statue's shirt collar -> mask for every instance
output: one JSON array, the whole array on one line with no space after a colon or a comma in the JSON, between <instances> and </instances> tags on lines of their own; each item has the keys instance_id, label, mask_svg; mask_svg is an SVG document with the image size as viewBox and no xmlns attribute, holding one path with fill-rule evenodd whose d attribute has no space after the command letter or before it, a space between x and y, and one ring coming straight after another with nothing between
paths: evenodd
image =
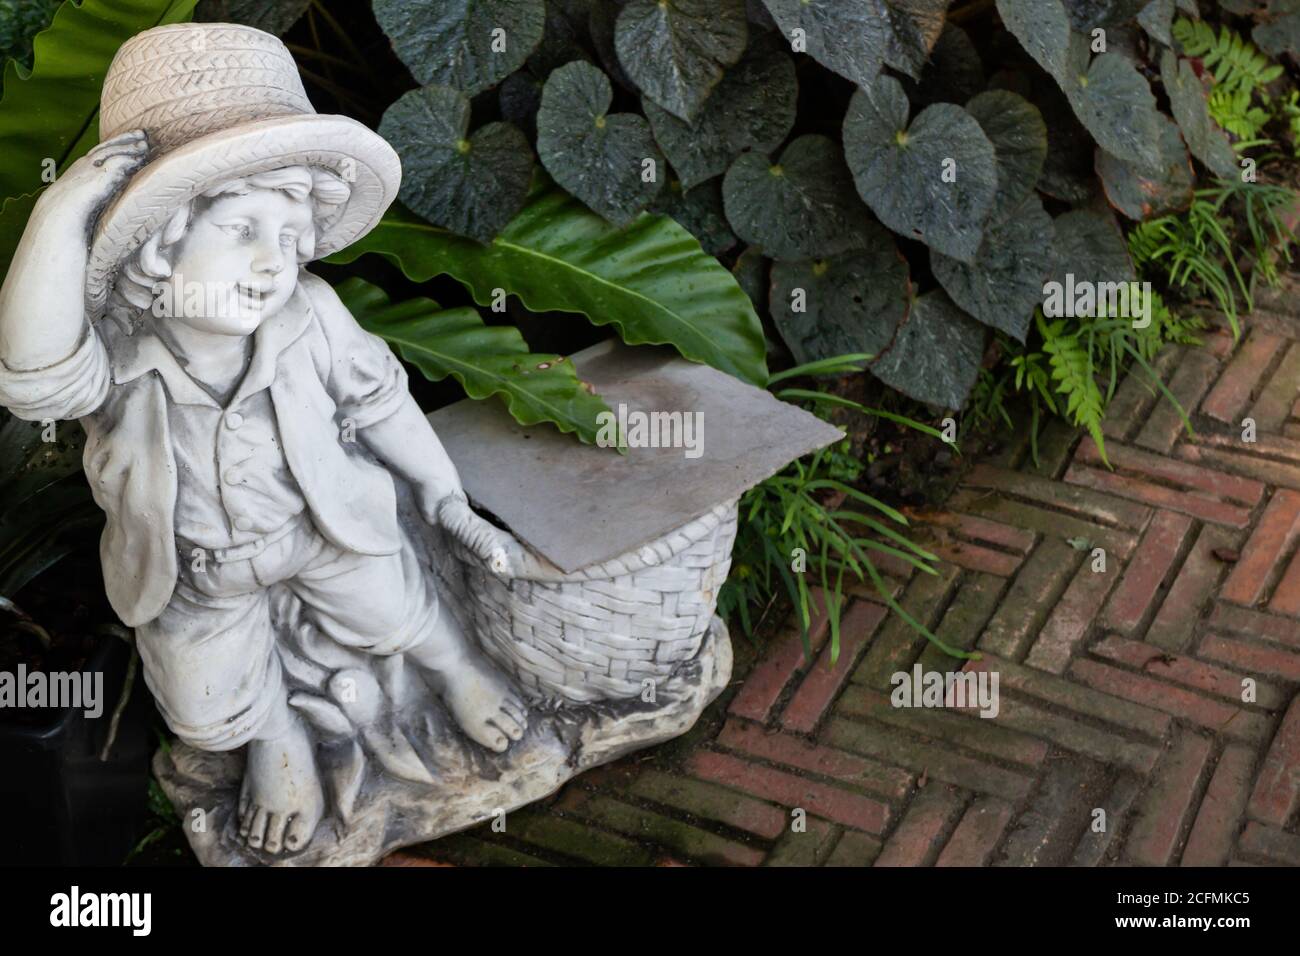
<instances>
[{"instance_id":1,"label":"statue's shirt collar","mask_svg":"<svg viewBox=\"0 0 1300 956\"><path fill-rule=\"evenodd\" d=\"M112 334L109 343L113 382L120 385L131 381L150 371L156 371L162 379L172 400L178 403L221 407L214 397L191 377L166 343L146 324L133 335ZM253 334L254 344L252 359L246 372L227 405L233 407L244 398L269 386L274 379L279 356L303 334L311 320L313 310L300 284L285 306L277 313L264 321Z\"/></svg>"}]
</instances>

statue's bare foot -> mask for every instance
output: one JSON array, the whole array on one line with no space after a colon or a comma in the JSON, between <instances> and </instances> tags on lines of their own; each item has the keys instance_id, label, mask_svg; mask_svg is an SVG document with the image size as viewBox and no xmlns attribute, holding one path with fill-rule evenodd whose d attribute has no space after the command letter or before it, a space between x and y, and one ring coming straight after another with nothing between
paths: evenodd
<instances>
[{"instance_id":1,"label":"statue's bare foot","mask_svg":"<svg viewBox=\"0 0 1300 956\"><path fill-rule=\"evenodd\" d=\"M527 724L527 705L506 677L479 654L471 652L459 658L454 665L444 667L429 674L430 679L464 733L481 745L496 752L505 752L512 742L521 739Z\"/></svg>"},{"instance_id":2,"label":"statue's bare foot","mask_svg":"<svg viewBox=\"0 0 1300 956\"><path fill-rule=\"evenodd\" d=\"M240 836L250 848L261 849L270 854L277 854L284 850L295 852L306 847L323 815L324 797L314 761L312 744L301 721L293 717L286 732L270 739L252 741L248 746L247 764L240 799Z\"/></svg>"}]
</instances>

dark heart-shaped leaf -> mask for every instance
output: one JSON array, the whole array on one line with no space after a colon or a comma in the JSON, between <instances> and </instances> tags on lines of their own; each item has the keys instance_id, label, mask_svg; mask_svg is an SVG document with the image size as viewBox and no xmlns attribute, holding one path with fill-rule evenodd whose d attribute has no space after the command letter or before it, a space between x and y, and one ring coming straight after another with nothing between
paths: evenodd
<instances>
[{"instance_id":1,"label":"dark heart-shaped leaf","mask_svg":"<svg viewBox=\"0 0 1300 956\"><path fill-rule=\"evenodd\" d=\"M922 70L919 82L905 80L904 85L912 102L917 105L927 105L937 102L964 103L985 88L984 67L978 52L966 32L955 25L947 24L931 52L929 60Z\"/></svg>"},{"instance_id":2,"label":"dark heart-shaped leaf","mask_svg":"<svg viewBox=\"0 0 1300 956\"><path fill-rule=\"evenodd\" d=\"M1060 0L996 0L996 6L1003 23L1035 61L1050 75L1059 79L1065 69L1069 55L1071 29L1069 21Z\"/></svg>"},{"instance_id":3,"label":"dark heart-shaped leaf","mask_svg":"<svg viewBox=\"0 0 1300 956\"><path fill-rule=\"evenodd\" d=\"M1074 114L1059 86L1044 74L1026 72L1012 74L1024 83L1015 87L1038 108L1046 126L1048 150L1036 188L1047 195L1074 205L1086 202L1097 187L1091 158L1094 147L1091 139Z\"/></svg>"},{"instance_id":4,"label":"dark heart-shaped leaf","mask_svg":"<svg viewBox=\"0 0 1300 956\"><path fill-rule=\"evenodd\" d=\"M310 0L201 0L195 9L195 21L234 23L244 24L278 36L284 33L300 19L310 5Z\"/></svg>"},{"instance_id":5,"label":"dark heart-shaped leaf","mask_svg":"<svg viewBox=\"0 0 1300 956\"><path fill-rule=\"evenodd\" d=\"M1080 122L1103 149L1113 153L1130 155L1134 163L1150 171L1158 170L1159 158L1155 143L1159 133L1159 113L1147 81L1126 56L1114 49L1093 56L1088 36L1071 31L1070 19L1061 0L997 0L997 7L1005 24L1031 56L1059 83Z\"/></svg>"},{"instance_id":6,"label":"dark heart-shaped leaf","mask_svg":"<svg viewBox=\"0 0 1300 956\"><path fill-rule=\"evenodd\" d=\"M1133 164L1155 173L1161 167L1158 144L1162 115L1158 110L1148 82L1125 56L1115 50L1094 56L1084 72L1083 66L1087 61L1087 40L1075 33L1070 40L1075 53L1070 60L1079 70L1061 80L1069 102L1079 120L1101 147L1109 152L1130 156Z\"/></svg>"},{"instance_id":7,"label":"dark heart-shaped leaf","mask_svg":"<svg viewBox=\"0 0 1300 956\"><path fill-rule=\"evenodd\" d=\"M1091 210L1074 210L1057 217L1054 222L1056 244L1053 280L1065 286L1086 282L1095 284L1134 281L1136 276L1124 238L1111 215Z\"/></svg>"},{"instance_id":8,"label":"dark heart-shaped leaf","mask_svg":"<svg viewBox=\"0 0 1300 956\"><path fill-rule=\"evenodd\" d=\"M1174 117L1192 154L1220 177L1236 177L1239 173L1236 155L1225 133L1209 115L1205 89L1190 62L1180 59L1167 48L1161 55L1161 75Z\"/></svg>"},{"instance_id":9,"label":"dark heart-shaped leaf","mask_svg":"<svg viewBox=\"0 0 1300 956\"><path fill-rule=\"evenodd\" d=\"M1037 108L1023 97L1006 90L990 90L971 99L966 106L966 111L975 118L994 147L997 164L998 185L993 210L993 217L1002 216L1033 190L1042 172L1048 149L1047 127Z\"/></svg>"},{"instance_id":10,"label":"dark heart-shaped leaf","mask_svg":"<svg viewBox=\"0 0 1300 956\"><path fill-rule=\"evenodd\" d=\"M804 52L831 70L859 85L870 81L879 73L890 39L890 33L882 0L764 0L785 39L795 52Z\"/></svg>"},{"instance_id":11,"label":"dark heart-shaped leaf","mask_svg":"<svg viewBox=\"0 0 1300 956\"><path fill-rule=\"evenodd\" d=\"M647 121L640 115L628 113L606 114L612 102L612 89L604 72L584 61L574 61L554 71L546 81L537 117L539 158L558 184L616 225L626 224L648 205L662 187L665 178L663 158L655 144Z\"/></svg>"},{"instance_id":12,"label":"dark heart-shaped leaf","mask_svg":"<svg viewBox=\"0 0 1300 956\"><path fill-rule=\"evenodd\" d=\"M698 239L702 248L711 255L719 256L731 249L737 241L726 220L722 200L719 179L703 183L685 191L680 182L674 179L651 207L651 211L667 215Z\"/></svg>"},{"instance_id":13,"label":"dark heart-shaped leaf","mask_svg":"<svg viewBox=\"0 0 1300 956\"><path fill-rule=\"evenodd\" d=\"M1160 140L1162 174L1153 176L1100 149L1096 152L1096 167L1108 199L1113 206L1130 219L1142 220L1186 209L1193 199L1194 179L1190 158L1176 124L1165 117Z\"/></svg>"},{"instance_id":14,"label":"dark heart-shaped leaf","mask_svg":"<svg viewBox=\"0 0 1300 956\"><path fill-rule=\"evenodd\" d=\"M744 52L748 29L743 0L631 0L617 17L614 41L620 64L643 94L680 119L690 121L722 77L724 67L736 63Z\"/></svg>"},{"instance_id":15,"label":"dark heart-shaped leaf","mask_svg":"<svg viewBox=\"0 0 1300 956\"><path fill-rule=\"evenodd\" d=\"M522 66L543 37L546 15L545 0L373 0L374 17L392 43L395 52L419 83L451 86L471 96L489 88Z\"/></svg>"},{"instance_id":16,"label":"dark heart-shaped leaf","mask_svg":"<svg viewBox=\"0 0 1300 956\"><path fill-rule=\"evenodd\" d=\"M486 243L521 209L528 194L533 168L531 148L522 132L506 122L489 123L469 136L470 102L462 93L449 87L429 86L406 92L386 110L378 132L394 146L402 160L403 172L400 199L411 209L435 224Z\"/></svg>"},{"instance_id":17,"label":"dark heart-shaped leaf","mask_svg":"<svg viewBox=\"0 0 1300 956\"><path fill-rule=\"evenodd\" d=\"M1004 331L1023 343L1036 306L1041 302L1043 284L1053 272L1054 227L1039 198L1030 192L1003 217L988 226L975 259L968 264L931 252L931 262L934 275L954 302L981 322Z\"/></svg>"},{"instance_id":18,"label":"dark heart-shaped leaf","mask_svg":"<svg viewBox=\"0 0 1300 956\"><path fill-rule=\"evenodd\" d=\"M779 263L772 266L771 313L781 336L798 364L850 353L880 354L890 343L907 314L911 290L907 265L887 233L879 228L879 237L863 249L826 260L807 260Z\"/></svg>"},{"instance_id":19,"label":"dark heart-shaped leaf","mask_svg":"<svg viewBox=\"0 0 1300 956\"><path fill-rule=\"evenodd\" d=\"M869 366L869 370L884 383L921 402L951 409L960 408L966 401L975 382L983 356L985 333L983 327L955 306L943 291L935 290L919 297L913 301L907 318L887 351Z\"/></svg>"},{"instance_id":20,"label":"dark heart-shaped leaf","mask_svg":"<svg viewBox=\"0 0 1300 956\"><path fill-rule=\"evenodd\" d=\"M1166 46L1172 46L1172 23L1175 12L1175 0L1150 0L1138 15L1138 22L1149 36Z\"/></svg>"},{"instance_id":21,"label":"dark heart-shaped leaf","mask_svg":"<svg viewBox=\"0 0 1300 956\"><path fill-rule=\"evenodd\" d=\"M915 79L919 78L943 30L949 0L884 0L890 31L885 53L885 63Z\"/></svg>"},{"instance_id":22,"label":"dark heart-shaped leaf","mask_svg":"<svg viewBox=\"0 0 1300 956\"><path fill-rule=\"evenodd\" d=\"M852 181L838 144L826 136L804 135L791 142L774 165L763 154L745 153L737 158L724 178L723 195L727 218L736 234L748 243L760 245L768 256L778 259L798 259L826 257L861 246L863 232L870 220L867 211L853 192Z\"/></svg>"},{"instance_id":23,"label":"dark heart-shaped leaf","mask_svg":"<svg viewBox=\"0 0 1300 956\"><path fill-rule=\"evenodd\" d=\"M968 262L979 246L981 229L992 207L997 189L995 149L975 118L956 105L941 103L924 108L908 126L908 101L898 80L883 74L853 94L843 126L845 154L859 193L885 225L908 238L917 239L945 254Z\"/></svg>"},{"instance_id":24,"label":"dark heart-shaped leaf","mask_svg":"<svg viewBox=\"0 0 1300 956\"><path fill-rule=\"evenodd\" d=\"M794 63L779 39L772 34L757 34L742 60L727 72L692 124L683 122L647 98L642 102L657 142L687 189L725 172L735 157L746 150L768 153L784 140L794 124L798 92Z\"/></svg>"}]
</instances>

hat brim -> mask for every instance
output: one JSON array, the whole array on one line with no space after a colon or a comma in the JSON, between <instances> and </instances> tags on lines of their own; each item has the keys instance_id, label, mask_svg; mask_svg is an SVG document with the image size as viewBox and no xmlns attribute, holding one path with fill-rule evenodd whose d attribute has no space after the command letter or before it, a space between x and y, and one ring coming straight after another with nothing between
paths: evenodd
<instances>
[{"instance_id":1,"label":"hat brim","mask_svg":"<svg viewBox=\"0 0 1300 956\"><path fill-rule=\"evenodd\" d=\"M359 122L343 116L304 114L261 119L197 138L146 163L104 211L94 231L86 277L86 302L92 320L102 315L119 267L178 209L211 188L229 180L290 165L313 165L331 170L349 183L352 193L343 211L317 236L315 258L322 258L347 246L372 230L397 195L402 172L398 155L383 138Z\"/></svg>"}]
</instances>

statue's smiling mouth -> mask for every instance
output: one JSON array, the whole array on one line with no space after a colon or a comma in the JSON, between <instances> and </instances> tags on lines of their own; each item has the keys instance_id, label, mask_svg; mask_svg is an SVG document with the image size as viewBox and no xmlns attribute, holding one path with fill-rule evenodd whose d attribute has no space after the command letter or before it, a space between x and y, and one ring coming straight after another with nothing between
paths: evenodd
<instances>
[{"instance_id":1,"label":"statue's smiling mouth","mask_svg":"<svg viewBox=\"0 0 1300 956\"><path fill-rule=\"evenodd\" d=\"M238 290L241 302L253 308L260 308L264 305L265 301L274 291L274 287L258 288L240 284Z\"/></svg>"}]
</instances>

